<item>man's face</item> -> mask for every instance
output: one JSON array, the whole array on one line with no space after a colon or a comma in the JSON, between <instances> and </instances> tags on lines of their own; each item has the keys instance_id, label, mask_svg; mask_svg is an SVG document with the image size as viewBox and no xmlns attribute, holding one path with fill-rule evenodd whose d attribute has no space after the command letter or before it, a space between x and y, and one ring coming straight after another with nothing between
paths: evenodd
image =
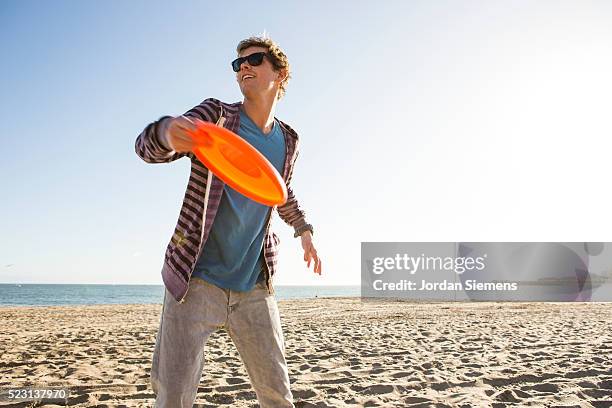
<instances>
[{"instance_id":1,"label":"man's face","mask_svg":"<svg viewBox=\"0 0 612 408\"><path fill-rule=\"evenodd\" d=\"M273 66L266 55L260 65L256 66L251 66L247 61L243 62L239 70L236 74L236 78L242 93L246 97L255 97L264 94L270 94L275 96L284 74L283 70L278 71L274 71ZM243 57L256 53L269 51L266 48L253 46L245 49L238 56Z\"/></svg>"}]
</instances>

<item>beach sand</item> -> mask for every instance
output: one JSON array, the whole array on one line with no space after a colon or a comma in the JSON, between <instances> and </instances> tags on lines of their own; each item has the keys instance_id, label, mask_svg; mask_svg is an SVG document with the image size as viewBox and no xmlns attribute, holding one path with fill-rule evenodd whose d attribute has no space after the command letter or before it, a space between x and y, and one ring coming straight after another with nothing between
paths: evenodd
<instances>
[{"instance_id":1,"label":"beach sand","mask_svg":"<svg viewBox=\"0 0 612 408\"><path fill-rule=\"evenodd\" d=\"M612 407L612 303L451 303L363 302L357 298L336 298L280 301L292 389L297 407L447 407L498 407L523 406L546 407ZM63 307L0 307L0 389L28 386L71 388L68 405L84 407L152 407L154 398L148 379L161 305L107 305ZM217 332L207 344L207 358L196 401L197 407L257 407L246 372L226 332ZM1 402L0 406L63 406L62 402Z\"/></svg>"}]
</instances>

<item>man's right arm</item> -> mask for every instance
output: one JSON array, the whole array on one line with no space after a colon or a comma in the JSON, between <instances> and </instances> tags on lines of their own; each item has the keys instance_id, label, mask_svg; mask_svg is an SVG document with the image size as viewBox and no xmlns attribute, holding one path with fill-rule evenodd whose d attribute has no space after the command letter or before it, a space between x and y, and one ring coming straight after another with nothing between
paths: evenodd
<instances>
[{"instance_id":1,"label":"man's right arm","mask_svg":"<svg viewBox=\"0 0 612 408\"><path fill-rule=\"evenodd\" d=\"M188 111L183 115L175 118L171 116L165 116L147 126L137 138L135 144L135 151L139 157L148 163L168 163L185 156L194 157L191 152L193 145L189 130L195 130L194 121L199 120L210 122L215 122L217 106L219 101L209 98Z\"/></svg>"},{"instance_id":2,"label":"man's right arm","mask_svg":"<svg viewBox=\"0 0 612 408\"><path fill-rule=\"evenodd\" d=\"M170 116L165 116L147 126L137 138L135 144L135 150L137 155L143 160L148 163L168 163L188 155L190 152L176 152L171 146L168 139L168 128L174 118Z\"/></svg>"}]
</instances>

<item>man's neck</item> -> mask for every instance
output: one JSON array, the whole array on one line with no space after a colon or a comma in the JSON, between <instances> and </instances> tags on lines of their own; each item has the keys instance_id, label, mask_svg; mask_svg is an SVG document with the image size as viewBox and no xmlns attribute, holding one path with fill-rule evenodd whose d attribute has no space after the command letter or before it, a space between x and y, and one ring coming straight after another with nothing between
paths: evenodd
<instances>
[{"instance_id":1,"label":"man's neck","mask_svg":"<svg viewBox=\"0 0 612 408\"><path fill-rule=\"evenodd\" d=\"M276 103L276 97L272 98L262 98L253 100L245 97L243 104L244 111L247 115L265 135L271 131L274 121L274 114Z\"/></svg>"}]
</instances>

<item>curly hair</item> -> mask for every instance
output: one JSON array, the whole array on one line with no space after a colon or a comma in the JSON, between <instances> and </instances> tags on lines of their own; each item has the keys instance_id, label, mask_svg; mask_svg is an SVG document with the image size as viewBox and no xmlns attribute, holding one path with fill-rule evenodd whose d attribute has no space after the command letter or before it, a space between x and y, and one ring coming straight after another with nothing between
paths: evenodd
<instances>
[{"instance_id":1,"label":"curly hair","mask_svg":"<svg viewBox=\"0 0 612 408\"><path fill-rule=\"evenodd\" d=\"M287 57L277 43L267 36L253 36L239 42L236 50L239 55L244 50L250 47L260 47L268 49L269 58L273 66L274 70L278 72L279 70L284 69L287 71L287 77L281 82L277 99L280 99L284 96L288 82L291 77L291 68Z\"/></svg>"}]
</instances>

